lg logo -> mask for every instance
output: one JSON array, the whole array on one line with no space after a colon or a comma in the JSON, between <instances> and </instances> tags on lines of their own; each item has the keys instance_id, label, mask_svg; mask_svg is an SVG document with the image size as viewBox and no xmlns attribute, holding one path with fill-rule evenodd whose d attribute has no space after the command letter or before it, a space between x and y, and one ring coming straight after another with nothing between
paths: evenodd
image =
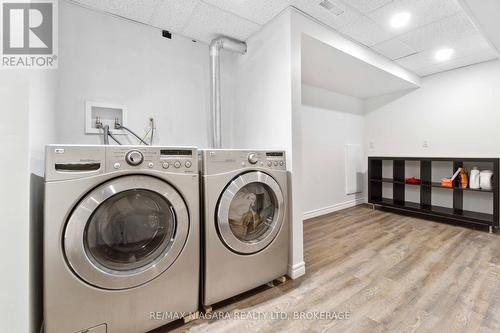
<instances>
[{"instance_id":1,"label":"lg logo","mask_svg":"<svg viewBox=\"0 0 500 333\"><path fill-rule=\"evenodd\" d=\"M3 54L13 54L17 55L30 54L46 55L53 53L53 2L3 2Z\"/></svg>"}]
</instances>

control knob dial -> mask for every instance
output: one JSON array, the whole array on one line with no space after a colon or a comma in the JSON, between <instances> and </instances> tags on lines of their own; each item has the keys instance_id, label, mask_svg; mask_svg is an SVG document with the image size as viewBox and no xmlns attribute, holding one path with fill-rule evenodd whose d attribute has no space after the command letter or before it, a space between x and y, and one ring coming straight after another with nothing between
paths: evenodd
<instances>
[{"instance_id":1,"label":"control knob dial","mask_svg":"<svg viewBox=\"0 0 500 333\"><path fill-rule=\"evenodd\" d=\"M248 154L248 162L251 164L256 164L258 161L258 157L256 153L252 153Z\"/></svg>"},{"instance_id":2,"label":"control knob dial","mask_svg":"<svg viewBox=\"0 0 500 333\"><path fill-rule=\"evenodd\" d=\"M133 166L137 166L141 164L143 162L144 158L143 154L140 151L134 150L130 151L126 154L126 161L129 165Z\"/></svg>"}]
</instances>

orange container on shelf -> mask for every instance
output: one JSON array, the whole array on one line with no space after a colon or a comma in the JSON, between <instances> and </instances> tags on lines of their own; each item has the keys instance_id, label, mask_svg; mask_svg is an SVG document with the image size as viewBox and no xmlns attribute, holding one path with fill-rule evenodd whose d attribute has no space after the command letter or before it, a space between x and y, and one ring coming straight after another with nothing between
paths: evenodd
<instances>
[{"instance_id":1,"label":"orange container on shelf","mask_svg":"<svg viewBox=\"0 0 500 333\"><path fill-rule=\"evenodd\" d=\"M444 178L442 179L441 180L441 187L452 188L453 186L453 181L452 179Z\"/></svg>"},{"instance_id":2,"label":"orange container on shelf","mask_svg":"<svg viewBox=\"0 0 500 333\"><path fill-rule=\"evenodd\" d=\"M442 178L441 181L441 187L452 188L453 188L453 183L456 177L460 175L463 171L463 168L458 168L456 172L453 175L451 179L446 178Z\"/></svg>"},{"instance_id":3,"label":"orange container on shelf","mask_svg":"<svg viewBox=\"0 0 500 333\"><path fill-rule=\"evenodd\" d=\"M468 178L467 171L463 168L460 173L460 178L461 188L467 188L469 184L468 183Z\"/></svg>"}]
</instances>

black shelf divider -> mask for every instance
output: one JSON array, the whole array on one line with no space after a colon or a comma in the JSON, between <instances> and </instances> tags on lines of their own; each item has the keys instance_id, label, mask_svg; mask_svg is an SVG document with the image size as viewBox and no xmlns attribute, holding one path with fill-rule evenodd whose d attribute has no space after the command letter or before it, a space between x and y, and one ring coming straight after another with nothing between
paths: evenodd
<instances>
[{"instance_id":1,"label":"black shelf divider","mask_svg":"<svg viewBox=\"0 0 500 333\"><path fill-rule=\"evenodd\" d=\"M368 182L371 184L368 187L368 196L376 200L382 200L382 185L383 187L382 178L382 160L378 160L374 159L375 160L369 160L368 167L368 172L371 176L370 177L373 181Z\"/></svg>"},{"instance_id":2,"label":"black shelf divider","mask_svg":"<svg viewBox=\"0 0 500 333\"><path fill-rule=\"evenodd\" d=\"M458 188L454 185L453 192L453 209L459 213L459 212L463 211L463 191ZM453 172L463 167L463 162L461 161L457 160L453 161ZM457 179L459 183L460 181L460 176L457 176Z\"/></svg>"},{"instance_id":3,"label":"black shelf divider","mask_svg":"<svg viewBox=\"0 0 500 333\"><path fill-rule=\"evenodd\" d=\"M499 207L500 181L499 177L500 169L499 171L500 163L500 159L494 159L493 164L493 189L494 203L493 208L494 224L497 228L500 227L500 223L498 218L500 213Z\"/></svg>"},{"instance_id":4,"label":"black shelf divider","mask_svg":"<svg viewBox=\"0 0 500 333\"><path fill-rule=\"evenodd\" d=\"M393 180L394 178L393 187L393 198L394 202L399 203L405 203L405 160L393 160Z\"/></svg>"},{"instance_id":5,"label":"black shelf divider","mask_svg":"<svg viewBox=\"0 0 500 333\"><path fill-rule=\"evenodd\" d=\"M499 170L500 158L479 158L415 157L368 157L368 199L369 203L387 208L429 216L442 218L452 221L456 221L478 225L488 226L491 230L500 227L500 211L499 207L500 201L499 191L500 187ZM440 183L432 181L432 169L433 163L442 161L453 162L453 170L449 170L451 176L459 167L463 167L465 163L491 163L493 172L493 186L492 190L461 188L455 185L451 188L442 187ZM493 209L492 214L464 210L464 191L492 193ZM432 204L432 188L440 188L449 189L453 196L453 208L437 206ZM421 184L405 184L405 169L406 161L419 161ZM405 185L420 186L420 202L410 202L405 200ZM383 160L393 161L393 178L383 178ZM393 189L393 198L384 198L382 188L384 183L392 183Z\"/></svg>"},{"instance_id":6,"label":"black shelf divider","mask_svg":"<svg viewBox=\"0 0 500 333\"><path fill-rule=\"evenodd\" d=\"M432 187L427 185L432 185L432 164L431 160L420 160L420 176L421 180L420 199L420 203L424 206L432 206Z\"/></svg>"}]
</instances>

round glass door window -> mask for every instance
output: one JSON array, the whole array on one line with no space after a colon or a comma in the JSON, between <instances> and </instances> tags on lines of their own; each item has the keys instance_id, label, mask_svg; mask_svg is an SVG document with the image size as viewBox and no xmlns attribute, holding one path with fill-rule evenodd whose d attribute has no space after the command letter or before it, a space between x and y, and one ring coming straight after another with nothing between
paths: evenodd
<instances>
[{"instance_id":1,"label":"round glass door window","mask_svg":"<svg viewBox=\"0 0 500 333\"><path fill-rule=\"evenodd\" d=\"M176 224L175 216L169 202L159 194L145 189L136 189L122 192L110 197L99 206L89 220L84 235L85 249L94 263L102 269L117 271L131 271L150 264L170 247L173 242Z\"/></svg>"},{"instance_id":2,"label":"round glass door window","mask_svg":"<svg viewBox=\"0 0 500 333\"><path fill-rule=\"evenodd\" d=\"M145 175L131 175L110 180L95 188L80 201L70 216L65 229L63 243L66 259L73 272L84 281L99 288L114 290L132 288L148 282L159 276L172 265L180 254L188 237L189 225L189 214L185 201L177 190L165 181Z\"/></svg>"},{"instance_id":3,"label":"round glass door window","mask_svg":"<svg viewBox=\"0 0 500 333\"><path fill-rule=\"evenodd\" d=\"M260 183L250 183L241 188L234 197L229 207L229 223L232 233L240 240L246 242L253 242L258 241L266 236L273 226L274 217L277 206L275 197L272 191L267 185Z\"/></svg>"},{"instance_id":4,"label":"round glass door window","mask_svg":"<svg viewBox=\"0 0 500 333\"><path fill-rule=\"evenodd\" d=\"M238 253L249 254L261 251L271 243L278 233L283 222L285 206L281 189L277 182L271 176L259 171L255 171L243 174L232 180L219 199L217 218L217 224L220 235L225 244L232 250Z\"/></svg>"}]
</instances>

